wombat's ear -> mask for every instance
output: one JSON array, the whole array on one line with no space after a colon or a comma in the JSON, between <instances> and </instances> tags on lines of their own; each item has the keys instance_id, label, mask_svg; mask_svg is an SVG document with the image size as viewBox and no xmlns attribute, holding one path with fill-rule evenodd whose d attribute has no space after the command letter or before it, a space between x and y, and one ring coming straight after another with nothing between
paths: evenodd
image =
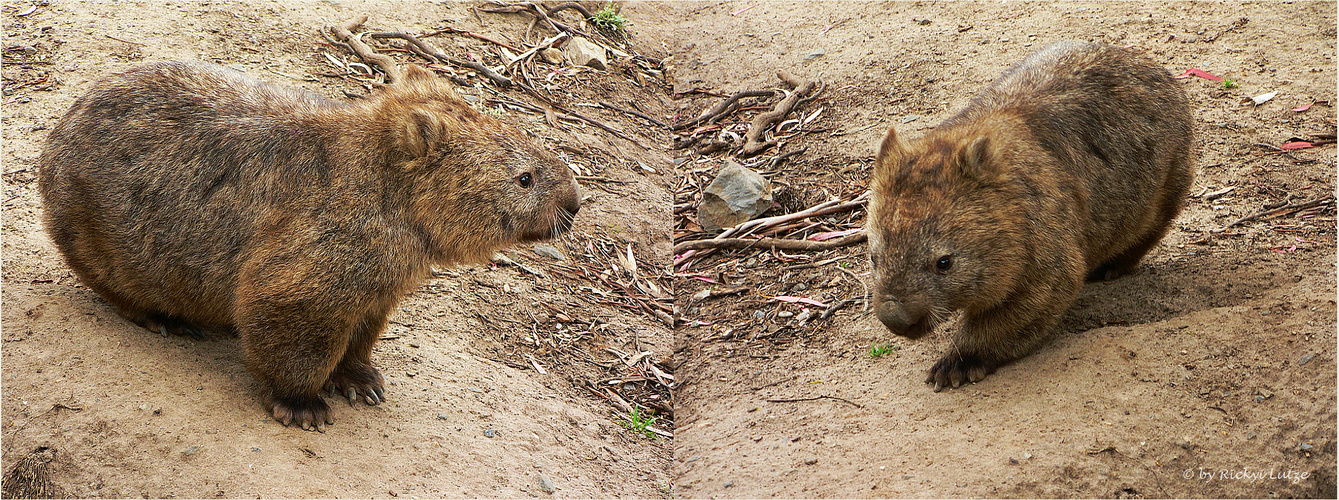
<instances>
[{"instance_id":1,"label":"wombat's ear","mask_svg":"<svg viewBox=\"0 0 1339 500\"><path fill-rule=\"evenodd\" d=\"M442 117L422 109L414 109L403 122L401 133L400 143L404 151L415 157L421 157L427 155L434 145L441 141L446 127Z\"/></svg>"},{"instance_id":2,"label":"wombat's ear","mask_svg":"<svg viewBox=\"0 0 1339 500\"><path fill-rule=\"evenodd\" d=\"M901 157L904 153L904 148L899 137L897 135L894 127L890 127L881 144L876 165L884 165Z\"/></svg>"},{"instance_id":3,"label":"wombat's ear","mask_svg":"<svg viewBox=\"0 0 1339 500\"><path fill-rule=\"evenodd\" d=\"M994 162L994 150L989 135L982 135L977 137L958 151L958 163L964 174L971 176L977 176L986 172Z\"/></svg>"}]
</instances>

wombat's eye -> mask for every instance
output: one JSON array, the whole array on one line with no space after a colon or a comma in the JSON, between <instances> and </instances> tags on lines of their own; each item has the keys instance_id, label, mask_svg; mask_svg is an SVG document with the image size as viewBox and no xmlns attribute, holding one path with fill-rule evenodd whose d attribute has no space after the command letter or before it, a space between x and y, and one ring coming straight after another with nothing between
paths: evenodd
<instances>
[{"instance_id":1,"label":"wombat's eye","mask_svg":"<svg viewBox=\"0 0 1339 500\"><path fill-rule=\"evenodd\" d=\"M531 173L526 172L518 176L516 180L519 185L523 188L527 189L531 187L533 180Z\"/></svg>"},{"instance_id":2,"label":"wombat's eye","mask_svg":"<svg viewBox=\"0 0 1339 500\"><path fill-rule=\"evenodd\" d=\"M945 272L951 269L953 264L951 255L946 255L941 257L935 262L935 266L937 270L941 272Z\"/></svg>"}]
</instances>

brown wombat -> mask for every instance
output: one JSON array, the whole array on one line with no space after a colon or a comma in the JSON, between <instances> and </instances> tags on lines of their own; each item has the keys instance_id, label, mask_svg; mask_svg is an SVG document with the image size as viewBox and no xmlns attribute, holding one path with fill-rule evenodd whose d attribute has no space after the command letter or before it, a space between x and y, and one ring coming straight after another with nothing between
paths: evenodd
<instances>
[{"instance_id":1,"label":"brown wombat","mask_svg":"<svg viewBox=\"0 0 1339 500\"><path fill-rule=\"evenodd\" d=\"M340 104L313 94L262 83L229 69L208 64L172 62L144 66L100 80L52 130L40 159L40 185L49 233L75 273L129 319L147 328L196 334L200 328L223 328L237 333L247 367L263 384L265 401L275 420L312 430L333 422L321 390L376 404L384 398L382 378L369 355L395 304L430 273L430 265L484 260L502 246L554 237L568 230L579 207L578 188L568 167L511 126L477 112L430 72L410 65L404 79L368 99Z\"/></svg>"},{"instance_id":2,"label":"brown wombat","mask_svg":"<svg viewBox=\"0 0 1339 500\"><path fill-rule=\"evenodd\" d=\"M964 320L947 353L931 368L927 380L936 390L982 379L1000 365L1030 352L1048 334L1086 280L1107 278L1130 271L1163 236L1181 208L1192 179L1192 119L1186 96L1164 68L1127 50L1096 44L1061 42L1038 51L1004 73L964 109L917 140L904 144L891 129L882 143L873 177L867 225L875 285L876 316L891 332L915 339L931 331L954 311L964 311Z\"/></svg>"}]
</instances>

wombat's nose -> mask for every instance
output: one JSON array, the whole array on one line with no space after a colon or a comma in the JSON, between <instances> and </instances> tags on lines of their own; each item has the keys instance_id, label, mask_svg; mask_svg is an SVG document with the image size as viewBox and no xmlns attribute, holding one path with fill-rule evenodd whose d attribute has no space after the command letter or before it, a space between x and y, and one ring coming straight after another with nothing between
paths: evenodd
<instances>
[{"instance_id":1,"label":"wombat's nose","mask_svg":"<svg viewBox=\"0 0 1339 500\"><path fill-rule=\"evenodd\" d=\"M574 195L564 201L562 208L566 211L571 215L576 215L580 208L580 200L579 195Z\"/></svg>"},{"instance_id":2,"label":"wombat's nose","mask_svg":"<svg viewBox=\"0 0 1339 500\"><path fill-rule=\"evenodd\" d=\"M890 300L880 303L876 308L876 317L893 333L911 338L918 338L926 332L921 315L911 315L902 304L894 300Z\"/></svg>"}]
</instances>

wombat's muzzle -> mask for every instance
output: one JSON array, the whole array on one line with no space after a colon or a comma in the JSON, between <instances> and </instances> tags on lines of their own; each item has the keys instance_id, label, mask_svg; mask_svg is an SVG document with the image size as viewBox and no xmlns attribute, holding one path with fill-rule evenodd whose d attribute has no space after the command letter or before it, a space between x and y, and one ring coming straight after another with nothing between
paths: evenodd
<instances>
[{"instance_id":1,"label":"wombat's muzzle","mask_svg":"<svg viewBox=\"0 0 1339 500\"><path fill-rule=\"evenodd\" d=\"M576 215L580 208L580 197L575 195L562 201L558 208L561 212L558 218L558 223L555 228L555 237L563 234L570 230Z\"/></svg>"},{"instance_id":2,"label":"wombat's muzzle","mask_svg":"<svg viewBox=\"0 0 1339 500\"><path fill-rule=\"evenodd\" d=\"M902 303L895 300L888 300L880 303L876 306L876 316L889 330L895 334L913 339L919 338L929 332L932 326L924 311L911 310Z\"/></svg>"}]
</instances>

